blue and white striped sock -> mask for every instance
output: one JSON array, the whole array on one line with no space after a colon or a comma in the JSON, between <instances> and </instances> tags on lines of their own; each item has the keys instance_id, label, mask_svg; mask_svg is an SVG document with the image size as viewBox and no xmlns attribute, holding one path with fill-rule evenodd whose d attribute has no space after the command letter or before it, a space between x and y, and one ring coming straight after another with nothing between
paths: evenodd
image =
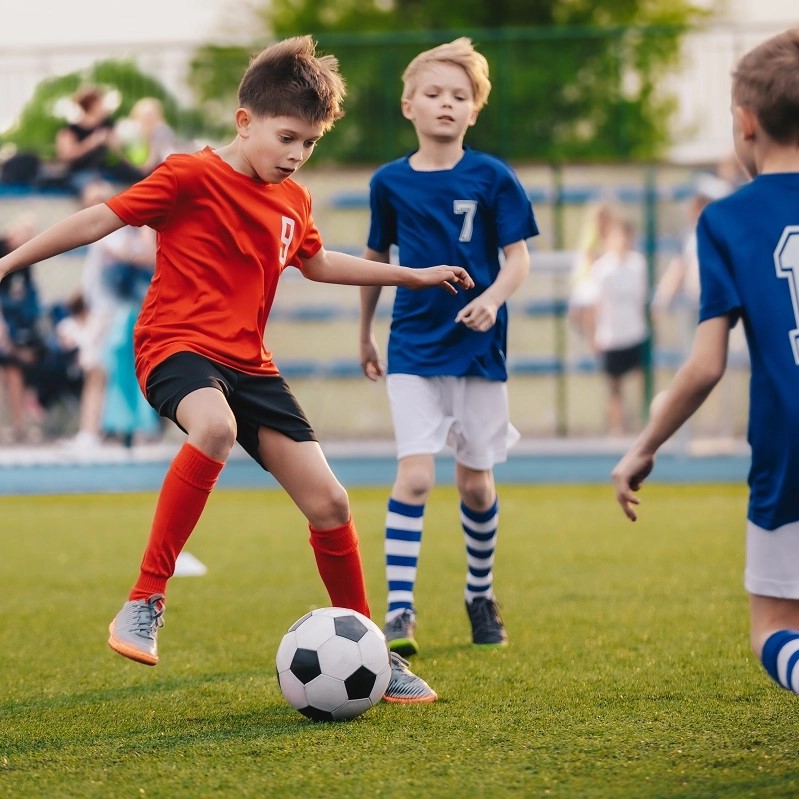
<instances>
[{"instance_id":1,"label":"blue and white striped sock","mask_svg":"<svg viewBox=\"0 0 799 799\"><path fill-rule=\"evenodd\" d=\"M480 512L472 510L461 502L460 515L464 533L467 557L467 572L465 594L466 601L470 602L478 597L493 598L493 566L496 546L498 526L498 499L488 510Z\"/></svg>"},{"instance_id":2,"label":"blue and white striped sock","mask_svg":"<svg viewBox=\"0 0 799 799\"><path fill-rule=\"evenodd\" d=\"M389 498L386 517L385 548L386 575L388 587L388 597L386 619L387 623L406 610L414 610L413 595L421 546L423 519L425 505L411 505Z\"/></svg>"},{"instance_id":3,"label":"blue and white striped sock","mask_svg":"<svg viewBox=\"0 0 799 799\"><path fill-rule=\"evenodd\" d=\"M762 665L774 681L783 688L799 694L799 632L790 630L782 630L774 633L766 640L761 655Z\"/></svg>"}]
</instances>

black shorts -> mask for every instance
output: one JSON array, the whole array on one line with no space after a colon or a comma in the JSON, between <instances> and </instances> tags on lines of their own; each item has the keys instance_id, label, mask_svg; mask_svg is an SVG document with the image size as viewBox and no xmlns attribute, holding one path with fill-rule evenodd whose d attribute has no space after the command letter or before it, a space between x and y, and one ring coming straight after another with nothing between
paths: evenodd
<instances>
[{"instance_id":1,"label":"black shorts","mask_svg":"<svg viewBox=\"0 0 799 799\"><path fill-rule=\"evenodd\" d=\"M619 377L633 370L643 368L647 342L642 342L631 347L615 350L610 350L602 353L602 368L605 373L612 377Z\"/></svg>"},{"instance_id":2,"label":"black shorts","mask_svg":"<svg viewBox=\"0 0 799 799\"><path fill-rule=\"evenodd\" d=\"M295 441L317 441L316 436L304 412L281 376L256 376L243 373L191 352L182 352L171 356L154 368L149 377L146 388L146 399L160 415L171 420L180 427L176 417L177 408L182 399L199 388L210 387L219 389L224 395L234 415L237 426L237 440L248 454L265 469L258 453L258 432L261 427L275 430Z\"/></svg>"}]
</instances>

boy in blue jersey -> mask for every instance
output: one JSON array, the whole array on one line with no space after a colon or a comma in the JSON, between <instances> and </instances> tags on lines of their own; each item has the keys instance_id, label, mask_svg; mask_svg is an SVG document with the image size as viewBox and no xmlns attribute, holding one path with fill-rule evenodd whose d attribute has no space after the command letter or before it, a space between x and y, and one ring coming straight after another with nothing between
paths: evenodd
<instances>
[{"instance_id":1,"label":"boy in blue jersey","mask_svg":"<svg viewBox=\"0 0 799 799\"><path fill-rule=\"evenodd\" d=\"M732 107L734 144L739 161L753 179L730 196L708 205L700 216L697 231L701 290L699 322L690 356L678 372L642 434L612 472L616 496L628 518L636 520L637 491L654 466L656 450L696 411L725 372L729 330L740 319L744 325L751 361L749 440L752 456L749 480L745 586L749 594L751 645L769 675L782 687L799 694L799 148L799 27L764 41L740 60L733 74Z\"/></svg>"},{"instance_id":2,"label":"boy in blue jersey","mask_svg":"<svg viewBox=\"0 0 799 799\"><path fill-rule=\"evenodd\" d=\"M507 298L526 280L530 264L526 240L538 233L530 203L514 172L501 159L464 147L465 132L474 124L490 90L487 61L465 37L417 55L403 73L402 113L415 127L419 149L376 170L370 185L371 222L366 258L389 264L390 246L396 245L401 264L453 263L466 267L476 284L454 301L397 290L394 301L386 370L381 362L373 333L373 320L381 289L361 288L360 362L366 377L375 381L385 373L397 448L398 467L387 510L385 551L388 598L385 632L391 649L406 656L416 654L414 592L421 541L425 504L435 483L435 455L448 443L454 448L461 523L467 553L466 604L474 645L501 646L508 642L493 589L493 567L498 525L498 505L493 470L520 436L509 421L506 360Z\"/></svg>"}]
</instances>

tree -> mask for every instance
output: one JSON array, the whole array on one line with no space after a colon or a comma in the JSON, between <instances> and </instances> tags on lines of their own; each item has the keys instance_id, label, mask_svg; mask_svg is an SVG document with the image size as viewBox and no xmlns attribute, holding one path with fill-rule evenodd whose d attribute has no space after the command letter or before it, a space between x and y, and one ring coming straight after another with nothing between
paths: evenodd
<instances>
[{"instance_id":1,"label":"tree","mask_svg":"<svg viewBox=\"0 0 799 799\"><path fill-rule=\"evenodd\" d=\"M261 24L277 38L309 32L317 38L321 50L337 55L348 84L347 119L326 136L314 159L369 163L380 162L414 146L413 130L399 113L400 76L406 64L421 50L464 34L471 37L490 61L493 87L491 97L478 126L468 133L470 144L514 160L647 159L659 156L666 147L674 100L661 90L664 75L678 64L680 36L707 13L689 0L529 0L463 0L455 5L447 0L338 0L337 4L305 0L274 0L256 11ZM196 87L201 87L205 98L235 103L235 75L240 75L251 54L241 48L206 48L198 51L195 61ZM224 76L225 88L210 76Z\"/></svg>"},{"instance_id":2,"label":"tree","mask_svg":"<svg viewBox=\"0 0 799 799\"><path fill-rule=\"evenodd\" d=\"M35 153L44 159L53 158L56 133L65 124L59 105L69 99L81 85L95 84L120 93L120 102L113 114L117 117L127 116L136 101L144 96L158 98L163 104L166 119L176 132L189 138L206 129L203 115L197 111L181 108L176 100L159 81L141 72L131 60L110 60L99 61L86 71L76 72L44 80L39 84L12 127L0 136L0 142L12 142L18 150Z\"/></svg>"}]
</instances>

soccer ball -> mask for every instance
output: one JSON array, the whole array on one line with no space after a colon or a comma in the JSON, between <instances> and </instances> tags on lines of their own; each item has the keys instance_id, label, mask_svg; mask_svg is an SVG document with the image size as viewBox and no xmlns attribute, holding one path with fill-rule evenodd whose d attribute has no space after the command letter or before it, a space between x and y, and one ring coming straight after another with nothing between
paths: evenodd
<instances>
[{"instance_id":1,"label":"soccer ball","mask_svg":"<svg viewBox=\"0 0 799 799\"><path fill-rule=\"evenodd\" d=\"M278 682L284 697L290 705L314 721L335 721L352 719L368 710L381 700L389 681L391 672L387 643L381 629L367 617L353 610L334 607L315 609L296 621L283 637L276 654L276 666Z\"/></svg>"}]
</instances>

